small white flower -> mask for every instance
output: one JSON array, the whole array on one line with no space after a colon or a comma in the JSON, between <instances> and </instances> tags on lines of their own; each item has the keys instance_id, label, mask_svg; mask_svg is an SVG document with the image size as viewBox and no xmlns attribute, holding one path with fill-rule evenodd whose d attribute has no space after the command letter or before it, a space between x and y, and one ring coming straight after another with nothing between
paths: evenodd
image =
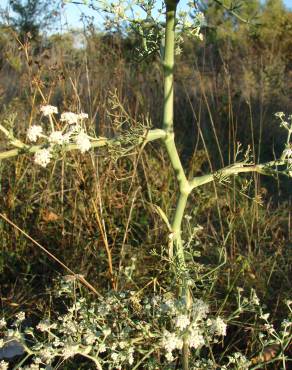
<instances>
[{"instance_id":1,"label":"small white flower","mask_svg":"<svg viewBox=\"0 0 292 370\"><path fill-rule=\"evenodd\" d=\"M275 331L275 330L272 324L270 324L266 323L265 325L264 323L264 328L269 334L273 334Z\"/></svg>"},{"instance_id":2,"label":"small white flower","mask_svg":"<svg viewBox=\"0 0 292 370\"><path fill-rule=\"evenodd\" d=\"M0 370L8 370L8 368L9 364L3 360L0 362Z\"/></svg>"},{"instance_id":3,"label":"small white flower","mask_svg":"<svg viewBox=\"0 0 292 370\"><path fill-rule=\"evenodd\" d=\"M4 326L5 328L7 324L5 319L3 318L1 318L0 321L0 329L4 328Z\"/></svg>"},{"instance_id":4,"label":"small white flower","mask_svg":"<svg viewBox=\"0 0 292 370\"><path fill-rule=\"evenodd\" d=\"M269 319L270 314L268 313L264 314L263 314L259 317L262 319L266 321L267 321L268 317Z\"/></svg>"},{"instance_id":5,"label":"small white flower","mask_svg":"<svg viewBox=\"0 0 292 370\"><path fill-rule=\"evenodd\" d=\"M84 337L84 340L87 345L92 345L96 342L97 338L97 337L92 331L88 331Z\"/></svg>"},{"instance_id":6,"label":"small white flower","mask_svg":"<svg viewBox=\"0 0 292 370\"><path fill-rule=\"evenodd\" d=\"M103 332L103 334L105 337L110 335L111 333L111 329L104 329Z\"/></svg>"},{"instance_id":7,"label":"small white flower","mask_svg":"<svg viewBox=\"0 0 292 370\"><path fill-rule=\"evenodd\" d=\"M292 146L291 148L290 147L286 148L283 152L283 156L286 158L288 158L292 157Z\"/></svg>"},{"instance_id":8,"label":"small white flower","mask_svg":"<svg viewBox=\"0 0 292 370\"><path fill-rule=\"evenodd\" d=\"M206 318L207 315L209 311L209 306L203 301L199 299L195 299L193 303L192 312L193 310L193 315L196 321L199 321L205 318Z\"/></svg>"},{"instance_id":9,"label":"small white flower","mask_svg":"<svg viewBox=\"0 0 292 370\"><path fill-rule=\"evenodd\" d=\"M125 10L122 4L119 5L114 7L115 13L118 17L123 18L124 18L125 12Z\"/></svg>"},{"instance_id":10,"label":"small white flower","mask_svg":"<svg viewBox=\"0 0 292 370\"><path fill-rule=\"evenodd\" d=\"M89 139L86 133L82 130L81 130L76 137L76 143L81 152L84 153L90 149L91 148L91 144Z\"/></svg>"},{"instance_id":11,"label":"small white flower","mask_svg":"<svg viewBox=\"0 0 292 370\"><path fill-rule=\"evenodd\" d=\"M48 330L52 329L56 329L57 326L56 323L51 323L47 320L44 320L42 321L38 324L36 328L42 332L48 331Z\"/></svg>"},{"instance_id":12,"label":"small white flower","mask_svg":"<svg viewBox=\"0 0 292 370\"><path fill-rule=\"evenodd\" d=\"M38 125L33 125L28 129L27 133L28 139L32 142L36 142L39 136L40 137L42 135L42 131L43 131L42 127Z\"/></svg>"},{"instance_id":13,"label":"small white flower","mask_svg":"<svg viewBox=\"0 0 292 370\"><path fill-rule=\"evenodd\" d=\"M103 343L101 343L98 349L100 353L102 353L106 352L106 345Z\"/></svg>"},{"instance_id":14,"label":"small white flower","mask_svg":"<svg viewBox=\"0 0 292 370\"><path fill-rule=\"evenodd\" d=\"M167 352L165 356L167 360L167 361L172 362L174 359L172 352Z\"/></svg>"},{"instance_id":15,"label":"small white flower","mask_svg":"<svg viewBox=\"0 0 292 370\"><path fill-rule=\"evenodd\" d=\"M285 116L285 113L283 112L278 112L274 114L276 115L275 116L281 119Z\"/></svg>"},{"instance_id":16,"label":"small white flower","mask_svg":"<svg viewBox=\"0 0 292 370\"><path fill-rule=\"evenodd\" d=\"M58 112L58 111L57 107L50 105L45 105L40 107L40 111L42 112L44 116L49 116L53 114L57 114Z\"/></svg>"},{"instance_id":17,"label":"small white flower","mask_svg":"<svg viewBox=\"0 0 292 370\"><path fill-rule=\"evenodd\" d=\"M76 124L78 123L79 115L72 112L65 112L61 114L61 116L60 121L65 122L69 124Z\"/></svg>"},{"instance_id":18,"label":"small white flower","mask_svg":"<svg viewBox=\"0 0 292 370\"><path fill-rule=\"evenodd\" d=\"M45 362L50 362L53 357L54 359L54 349L52 347L48 346L44 348L38 353L38 354L42 361Z\"/></svg>"},{"instance_id":19,"label":"small white flower","mask_svg":"<svg viewBox=\"0 0 292 370\"><path fill-rule=\"evenodd\" d=\"M252 289L251 294L251 301L254 305L258 306L260 305L260 301L254 289Z\"/></svg>"},{"instance_id":20,"label":"small white flower","mask_svg":"<svg viewBox=\"0 0 292 370\"><path fill-rule=\"evenodd\" d=\"M210 326L210 332L219 336L226 336L226 330L227 326L223 320L219 317L218 317L215 319L211 320L208 322Z\"/></svg>"},{"instance_id":21,"label":"small white flower","mask_svg":"<svg viewBox=\"0 0 292 370\"><path fill-rule=\"evenodd\" d=\"M49 163L52 157L52 155L49 149L42 149L35 153L34 159L35 163L36 163L42 166L42 167L46 167Z\"/></svg>"},{"instance_id":22,"label":"small white flower","mask_svg":"<svg viewBox=\"0 0 292 370\"><path fill-rule=\"evenodd\" d=\"M77 345L69 345L65 346L62 352L63 357L66 359L70 358L71 357L72 357L78 353L79 353L79 346Z\"/></svg>"},{"instance_id":23,"label":"small white flower","mask_svg":"<svg viewBox=\"0 0 292 370\"><path fill-rule=\"evenodd\" d=\"M34 363L32 364L28 367L25 367L25 370L27 369L28 370L40 370L39 364Z\"/></svg>"},{"instance_id":24,"label":"small white flower","mask_svg":"<svg viewBox=\"0 0 292 370\"><path fill-rule=\"evenodd\" d=\"M68 141L69 137L62 134L62 131L54 131L50 134L49 139L50 143L55 144L61 145Z\"/></svg>"},{"instance_id":25,"label":"small white flower","mask_svg":"<svg viewBox=\"0 0 292 370\"><path fill-rule=\"evenodd\" d=\"M82 113L78 114L78 118L81 120L86 119L88 118L88 114L86 113L80 112Z\"/></svg>"},{"instance_id":26,"label":"small white flower","mask_svg":"<svg viewBox=\"0 0 292 370\"><path fill-rule=\"evenodd\" d=\"M126 347L127 343L123 341L122 341L118 343L119 347L122 349L124 349Z\"/></svg>"},{"instance_id":27,"label":"small white flower","mask_svg":"<svg viewBox=\"0 0 292 370\"><path fill-rule=\"evenodd\" d=\"M194 326L193 324L189 333L189 346L194 348L196 349L204 345L205 343L205 341L203 336L201 333L199 328L194 324Z\"/></svg>"},{"instance_id":28,"label":"small white flower","mask_svg":"<svg viewBox=\"0 0 292 370\"><path fill-rule=\"evenodd\" d=\"M173 350L177 349L181 349L183 345L183 343L182 339L177 336L176 333L171 333L166 330L165 329L162 340L162 345L166 351L166 352L171 354Z\"/></svg>"},{"instance_id":29,"label":"small white flower","mask_svg":"<svg viewBox=\"0 0 292 370\"><path fill-rule=\"evenodd\" d=\"M176 327L180 329L180 330L184 330L190 323L190 321L187 315L180 315L175 318L175 323Z\"/></svg>"},{"instance_id":30,"label":"small white flower","mask_svg":"<svg viewBox=\"0 0 292 370\"><path fill-rule=\"evenodd\" d=\"M200 25L204 25L206 24L206 20L205 16L202 12L198 12L196 15L196 17L195 17L197 21Z\"/></svg>"},{"instance_id":31,"label":"small white flower","mask_svg":"<svg viewBox=\"0 0 292 370\"><path fill-rule=\"evenodd\" d=\"M291 327L292 325L292 321L285 319L284 319L281 324L281 326L285 328L285 329Z\"/></svg>"},{"instance_id":32,"label":"small white flower","mask_svg":"<svg viewBox=\"0 0 292 370\"><path fill-rule=\"evenodd\" d=\"M39 357L37 357L34 359L34 363L37 364L41 364L42 361L41 360Z\"/></svg>"},{"instance_id":33,"label":"small white flower","mask_svg":"<svg viewBox=\"0 0 292 370\"><path fill-rule=\"evenodd\" d=\"M17 322L21 322L25 320L25 312L22 311L16 314L16 316Z\"/></svg>"},{"instance_id":34,"label":"small white flower","mask_svg":"<svg viewBox=\"0 0 292 370\"><path fill-rule=\"evenodd\" d=\"M133 357L134 352L134 348L130 347L128 350L128 361L129 365L132 365L134 362L134 355Z\"/></svg>"},{"instance_id":35,"label":"small white flower","mask_svg":"<svg viewBox=\"0 0 292 370\"><path fill-rule=\"evenodd\" d=\"M116 353L112 353L111 356L112 359L115 363L118 359L119 355Z\"/></svg>"}]
</instances>

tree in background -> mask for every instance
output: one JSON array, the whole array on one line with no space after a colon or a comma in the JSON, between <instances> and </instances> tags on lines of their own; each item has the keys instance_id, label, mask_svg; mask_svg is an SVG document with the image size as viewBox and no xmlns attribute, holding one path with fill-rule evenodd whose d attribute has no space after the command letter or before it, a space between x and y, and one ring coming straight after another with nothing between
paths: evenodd
<instances>
[{"instance_id":1,"label":"tree in background","mask_svg":"<svg viewBox=\"0 0 292 370\"><path fill-rule=\"evenodd\" d=\"M19 33L19 38L24 39L28 34L31 39L37 39L41 31L47 30L53 23L57 14L57 11L60 6L60 1L38 0L9 0L9 4L11 7L12 12L9 15L9 22L14 29Z\"/></svg>"},{"instance_id":2,"label":"tree in background","mask_svg":"<svg viewBox=\"0 0 292 370\"><path fill-rule=\"evenodd\" d=\"M255 24L258 17L261 11L261 5L260 0L251 0L244 2L237 0L228 1L216 0L201 0L199 3L200 10L205 14L207 21L209 34L216 38L231 38L235 37L239 28L247 29L250 24Z\"/></svg>"}]
</instances>

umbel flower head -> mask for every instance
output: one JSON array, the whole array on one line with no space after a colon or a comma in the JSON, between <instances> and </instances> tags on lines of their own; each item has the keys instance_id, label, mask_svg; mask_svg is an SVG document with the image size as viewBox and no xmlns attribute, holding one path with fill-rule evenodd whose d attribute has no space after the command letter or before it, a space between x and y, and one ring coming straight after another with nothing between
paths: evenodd
<instances>
[{"instance_id":1,"label":"umbel flower head","mask_svg":"<svg viewBox=\"0 0 292 370\"><path fill-rule=\"evenodd\" d=\"M57 114L58 112L58 111L57 107L50 105L43 105L45 106L41 106L40 110L43 114L45 116L51 116L53 114Z\"/></svg>"},{"instance_id":2,"label":"umbel flower head","mask_svg":"<svg viewBox=\"0 0 292 370\"><path fill-rule=\"evenodd\" d=\"M27 134L28 139L32 142L36 142L38 138L42 135L43 130L41 126L39 125L33 125L28 129Z\"/></svg>"},{"instance_id":3,"label":"umbel flower head","mask_svg":"<svg viewBox=\"0 0 292 370\"><path fill-rule=\"evenodd\" d=\"M79 115L72 112L65 112L61 114L60 122L65 122L69 124L76 124L78 123Z\"/></svg>"},{"instance_id":4,"label":"umbel flower head","mask_svg":"<svg viewBox=\"0 0 292 370\"><path fill-rule=\"evenodd\" d=\"M35 162L45 168L49 163L55 151L56 146L60 146L68 144L77 144L78 148L83 154L91 148L91 142L82 125L83 120L88 119L88 114L82 112L78 114L71 112L65 112L61 114L60 121L66 123L62 130L55 130L53 124L51 124L51 133L45 134L41 125L33 125L28 129L27 134L28 140L34 143L40 138L47 141L47 146L38 150L35 154L34 159ZM40 109L44 116L49 116L51 123L52 123L51 115L59 113L57 107L49 105L43 105Z\"/></svg>"},{"instance_id":5,"label":"umbel flower head","mask_svg":"<svg viewBox=\"0 0 292 370\"><path fill-rule=\"evenodd\" d=\"M87 134L82 130L81 130L76 137L76 143L81 152L84 153L90 149L91 148L91 144Z\"/></svg>"},{"instance_id":6,"label":"umbel flower head","mask_svg":"<svg viewBox=\"0 0 292 370\"><path fill-rule=\"evenodd\" d=\"M34 157L35 163L36 163L42 166L42 167L46 167L49 163L52 157L52 155L49 149L42 149L37 152L36 152Z\"/></svg>"},{"instance_id":7,"label":"umbel flower head","mask_svg":"<svg viewBox=\"0 0 292 370\"><path fill-rule=\"evenodd\" d=\"M49 139L50 143L55 144L62 145L67 140L66 136L63 135L62 131L54 131L50 134Z\"/></svg>"}]
</instances>

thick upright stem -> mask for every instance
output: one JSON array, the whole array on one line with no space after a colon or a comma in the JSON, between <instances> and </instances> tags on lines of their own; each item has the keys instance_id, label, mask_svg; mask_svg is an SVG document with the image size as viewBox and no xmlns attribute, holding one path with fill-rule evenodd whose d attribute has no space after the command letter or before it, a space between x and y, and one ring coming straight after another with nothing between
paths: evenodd
<instances>
[{"instance_id":1,"label":"thick upright stem","mask_svg":"<svg viewBox=\"0 0 292 370\"><path fill-rule=\"evenodd\" d=\"M164 106L163 125L163 129L171 133L173 132L173 101L174 91L173 87L174 81L173 71L174 67L174 58L175 36L175 19L177 3L175 0L166 0L166 16L165 39L165 46L163 62L164 74Z\"/></svg>"},{"instance_id":2,"label":"thick upright stem","mask_svg":"<svg viewBox=\"0 0 292 370\"><path fill-rule=\"evenodd\" d=\"M187 179L176 147L174 138L173 121L174 87L174 76L173 72L174 68L175 29L175 19L176 9L178 1L174 0L166 0L166 17L165 40L165 45L163 65L164 71L164 103L163 128L166 132L166 136L164 140L169 157L179 185L179 197L172 223L173 240L175 249L176 272L179 289L179 297L185 300L187 312L190 304L190 299L189 290L187 284L187 273L183 246L181 236L181 229L182 221L187 202L188 196L191 190L190 184ZM183 345L182 362L183 370L189 370L188 360L189 356L189 349L188 340L185 338Z\"/></svg>"},{"instance_id":3,"label":"thick upright stem","mask_svg":"<svg viewBox=\"0 0 292 370\"><path fill-rule=\"evenodd\" d=\"M174 217L172 223L172 229L174 238L174 242L176 250L176 256L178 260L179 265L182 270L185 269L185 265L184 252L181 237L181 226L183 217L187 202L188 196L188 194L180 193L175 212Z\"/></svg>"},{"instance_id":4,"label":"thick upright stem","mask_svg":"<svg viewBox=\"0 0 292 370\"><path fill-rule=\"evenodd\" d=\"M183 248L181 241L181 224L188 196L191 190L179 157L174 138L173 125L174 85L174 60L175 38L175 21L176 9L178 1L174 0L166 0L166 16L165 39L165 47L163 64L164 72L164 101L163 124L163 128L166 132L165 143L167 151L179 185L179 189L180 193L178 202L172 224L172 228L174 241L174 245L176 249L176 256L178 257L181 268L185 268Z\"/></svg>"},{"instance_id":5,"label":"thick upright stem","mask_svg":"<svg viewBox=\"0 0 292 370\"><path fill-rule=\"evenodd\" d=\"M173 129L173 125L174 85L174 60L175 38L175 21L176 9L178 1L176 0L166 0L166 16L165 39L165 46L163 63L164 73L164 101L163 124L163 128L166 132L166 136L164 140L169 157L179 185L180 195L173 221L172 227L175 239L180 238L181 223L186 204L187 197L191 190L179 157L175 143Z\"/></svg>"}]
</instances>

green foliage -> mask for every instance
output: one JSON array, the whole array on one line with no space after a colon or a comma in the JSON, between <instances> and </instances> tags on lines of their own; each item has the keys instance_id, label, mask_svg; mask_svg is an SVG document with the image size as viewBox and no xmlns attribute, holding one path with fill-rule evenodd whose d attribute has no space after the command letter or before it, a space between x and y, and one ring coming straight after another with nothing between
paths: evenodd
<instances>
[{"instance_id":1,"label":"green foliage","mask_svg":"<svg viewBox=\"0 0 292 370\"><path fill-rule=\"evenodd\" d=\"M57 2L53 3L47 0L9 0L9 3L13 12L13 13L9 15L9 21L12 26L18 31L20 39L23 40L27 37L35 39L39 36L40 30L47 29L54 22L54 18L56 15Z\"/></svg>"}]
</instances>

